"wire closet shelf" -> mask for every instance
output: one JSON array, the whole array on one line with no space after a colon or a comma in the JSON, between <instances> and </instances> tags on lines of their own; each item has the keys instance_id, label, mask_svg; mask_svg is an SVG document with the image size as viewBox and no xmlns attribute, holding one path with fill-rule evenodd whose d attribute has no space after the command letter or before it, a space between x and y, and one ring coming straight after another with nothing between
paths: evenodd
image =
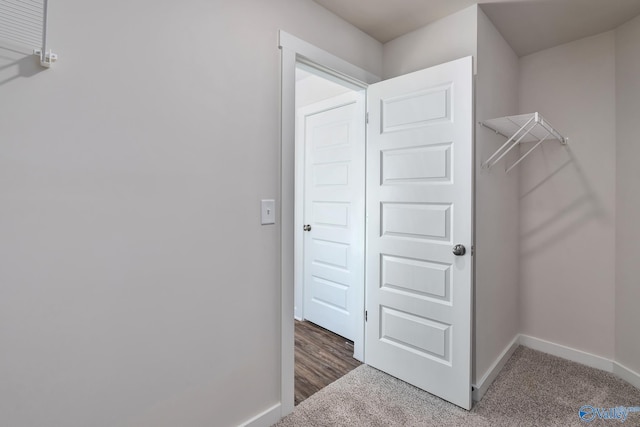
<instances>
[{"instance_id":1,"label":"wire closet shelf","mask_svg":"<svg viewBox=\"0 0 640 427\"><path fill-rule=\"evenodd\" d=\"M7 40L28 47L33 50L34 55L39 56L40 63L44 67L48 67L57 60L57 55L47 48L47 30L48 0L0 0L0 39Z\"/></svg>"},{"instance_id":2,"label":"wire closet shelf","mask_svg":"<svg viewBox=\"0 0 640 427\"><path fill-rule=\"evenodd\" d=\"M482 164L482 168L490 169L510 152L514 148L522 143L535 142L533 146L522 155L510 166L506 170L507 174L525 158L545 141L556 140L565 145L569 140L561 134L548 123L538 112L519 115L502 117L483 121L479 124L508 139L499 149Z\"/></svg>"}]
</instances>

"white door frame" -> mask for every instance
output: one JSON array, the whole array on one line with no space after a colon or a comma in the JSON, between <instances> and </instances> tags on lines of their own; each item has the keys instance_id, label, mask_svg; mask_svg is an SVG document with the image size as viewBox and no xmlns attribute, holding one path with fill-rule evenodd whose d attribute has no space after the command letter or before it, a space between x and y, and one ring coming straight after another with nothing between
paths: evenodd
<instances>
[{"instance_id":1,"label":"white door frame","mask_svg":"<svg viewBox=\"0 0 640 427\"><path fill-rule=\"evenodd\" d=\"M281 381L281 418L287 415L294 410L294 241L294 219L295 146L295 76L296 64L300 62L309 64L356 86L365 87L369 84L380 81L380 78L334 55L280 30L279 35L279 47L281 51L281 160L280 180L281 184L280 196L281 258Z\"/></svg>"}]
</instances>

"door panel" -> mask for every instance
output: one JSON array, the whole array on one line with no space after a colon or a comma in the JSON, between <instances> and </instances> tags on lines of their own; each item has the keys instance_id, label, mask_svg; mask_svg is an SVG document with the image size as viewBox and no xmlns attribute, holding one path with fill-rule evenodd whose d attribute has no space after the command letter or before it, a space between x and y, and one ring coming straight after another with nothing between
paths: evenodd
<instances>
[{"instance_id":1,"label":"door panel","mask_svg":"<svg viewBox=\"0 0 640 427\"><path fill-rule=\"evenodd\" d=\"M367 248L366 305L368 320L366 324L365 353L366 363L467 409L471 408L471 395L472 235L472 138L473 134L472 87L472 61L469 57L371 85L368 90L368 105L370 120L367 130ZM452 251L453 244L464 244L468 250L464 256L455 256Z\"/></svg>"},{"instance_id":2,"label":"door panel","mask_svg":"<svg viewBox=\"0 0 640 427\"><path fill-rule=\"evenodd\" d=\"M451 143L437 145L429 145L418 147L382 151L381 168L382 180L382 184L391 184L395 182L412 182L416 183L425 182L432 182L451 181L451 175L450 163L451 153Z\"/></svg>"},{"instance_id":3,"label":"door panel","mask_svg":"<svg viewBox=\"0 0 640 427\"><path fill-rule=\"evenodd\" d=\"M304 318L317 324L350 340L356 340L358 327L362 331L362 313L364 294L364 162L364 101L361 93L349 93L304 109L303 116L305 154L304 203L304 224L311 225L311 230L304 233L304 259L303 263L304 299Z\"/></svg>"}]
</instances>

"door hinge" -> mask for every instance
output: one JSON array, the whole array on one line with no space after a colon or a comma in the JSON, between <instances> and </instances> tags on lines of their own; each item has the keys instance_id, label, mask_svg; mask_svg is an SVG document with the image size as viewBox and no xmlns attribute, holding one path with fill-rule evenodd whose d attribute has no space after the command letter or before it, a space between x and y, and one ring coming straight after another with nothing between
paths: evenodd
<instances>
[{"instance_id":1,"label":"door hinge","mask_svg":"<svg viewBox=\"0 0 640 427\"><path fill-rule=\"evenodd\" d=\"M473 244L471 247L471 256L474 256L475 254L475 247Z\"/></svg>"},{"instance_id":2,"label":"door hinge","mask_svg":"<svg viewBox=\"0 0 640 427\"><path fill-rule=\"evenodd\" d=\"M369 124L369 112L366 112L366 115L365 120L366 124Z\"/></svg>"},{"instance_id":3,"label":"door hinge","mask_svg":"<svg viewBox=\"0 0 640 427\"><path fill-rule=\"evenodd\" d=\"M368 318L368 313L369 312L365 311L365 322L367 322Z\"/></svg>"}]
</instances>

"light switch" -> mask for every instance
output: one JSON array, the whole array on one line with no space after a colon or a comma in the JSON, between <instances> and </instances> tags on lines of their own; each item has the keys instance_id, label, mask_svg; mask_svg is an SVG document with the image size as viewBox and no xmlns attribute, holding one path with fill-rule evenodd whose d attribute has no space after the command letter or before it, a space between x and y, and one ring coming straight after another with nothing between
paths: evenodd
<instances>
[{"instance_id":1,"label":"light switch","mask_svg":"<svg viewBox=\"0 0 640 427\"><path fill-rule=\"evenodd\" d=\"M261 225L275 224L275 200L271 199L262 199L261 202Z\"/></svg>"}]
</instances>

